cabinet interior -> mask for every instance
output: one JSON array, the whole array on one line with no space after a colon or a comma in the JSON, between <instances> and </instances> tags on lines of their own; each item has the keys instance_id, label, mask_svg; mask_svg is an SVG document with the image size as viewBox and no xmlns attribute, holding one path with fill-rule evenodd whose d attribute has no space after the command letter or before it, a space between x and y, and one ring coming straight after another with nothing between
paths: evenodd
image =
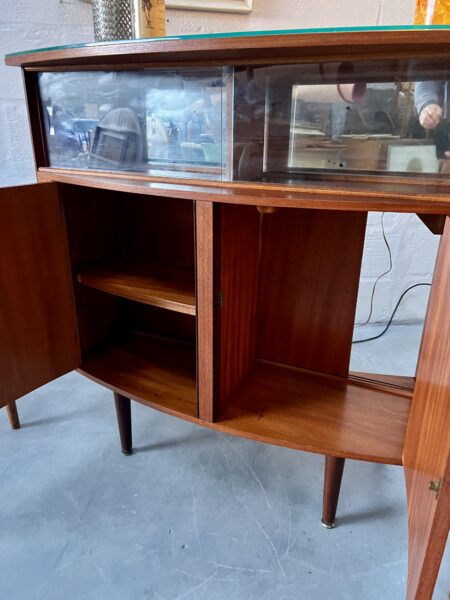
<instances>
[{"instance_id":1,"label":"cabinet interior","mask_svg":"<svg viewBox=\"0 0 450 600\"><path fill-rule=\"evenodd\" d=\"M400 464L412 392L404 388L400 379L352 378L348 373L367 213L282 208L274 211L259 212L255 207L222 205L220 209L221 247L221 288L222 300L220 338L220 401L217 408L217 419L226 426L237 428L242 436L249 431L259 439L318 452Z\"/></svg>"},{"instance_id":2,"label":"cabinet interior","mask_svg":"<svg viewBox=\"0 0 450 600\"><path fill-rule=\"evenodd\" d=\"M366 211L342 211L288 208L273 209L231 204L215 204L212 229L205 232L200 228L196 235L210 235L214 246L214 286L219 296L213 326L216 353L212 396L203 394L220 429L286 446L328 454L396 464L400 464L412 393L399 378L349 374L349 364L367 216ZM82 359L81 370L93 379L142 402L180 416L197 417L197 317L194 202L68 185L60 185L69 243Z\"/></svg>"},{"instance_id":3,"label":"cabinet interior","mask_svg":"<svg viewBox=\"0 0 450 600\"><path fill-rule=\"evenodd\" d=\"M196 383L196 321L193 202L164 198L157 198L64 185L60 187L67 229L74 286L81 354L81 370L91 377L123 392L168 411L197 416Z\"/></svg>"}]
</instances>

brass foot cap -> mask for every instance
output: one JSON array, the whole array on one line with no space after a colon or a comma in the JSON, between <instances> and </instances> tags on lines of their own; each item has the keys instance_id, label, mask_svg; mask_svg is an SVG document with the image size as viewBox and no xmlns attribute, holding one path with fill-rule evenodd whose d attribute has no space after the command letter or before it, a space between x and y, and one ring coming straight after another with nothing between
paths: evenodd
<instances>
[{"instance_id":1,"label":"brass foot cap","mask_svg":"<svg viewBox=\"0 0 450 600\"><path fill-rule=\"evenodd\" d=\"M322 525L327 529L331 529L335 528L335 522L330 522L332 523L325 521L322 517L321 521Z\"/></svg>"},{"instance_id":2,"label":"brass foot cap","mask_svg":"<svg viewBox=\"0 0 450 600\"><path fill-rule=\"evenodd\" d=\"M129 450L129 451L122 450L121 452L126 456L129 456L133 454L133 450Z\"/></svg>"}]
</instances>

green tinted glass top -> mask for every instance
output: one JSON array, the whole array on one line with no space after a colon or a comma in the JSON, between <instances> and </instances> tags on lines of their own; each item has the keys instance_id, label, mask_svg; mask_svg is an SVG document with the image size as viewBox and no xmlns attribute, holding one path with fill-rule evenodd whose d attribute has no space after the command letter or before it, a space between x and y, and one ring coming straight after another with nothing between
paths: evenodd
<instances>
[{"instance_id":1,"label":"green tinted glass top","mask_svg":"<svg viewBox=\"0 0 450 600\"><path fill-rule=\"evenodd\" d=\"M208 34L198 34L174 36L165 36L165 40L222 39L241 37L253 37L263 35L288 35L328 33L366 32L401 31L418 31L441 30L450 30L450 26L441 25L429 26L399 25L391 26L366 27L332 28L321 28L278 30L238 32L228 32ZM50 47L18 52L7 54L7 56L18 56L26 54L67 49L72 49L115 44L127 44L135 42L137 40L120 40L95 43L95 42ZM162 38L146 38L145 41L161 41Z\"/></svg>"}]
</instances>

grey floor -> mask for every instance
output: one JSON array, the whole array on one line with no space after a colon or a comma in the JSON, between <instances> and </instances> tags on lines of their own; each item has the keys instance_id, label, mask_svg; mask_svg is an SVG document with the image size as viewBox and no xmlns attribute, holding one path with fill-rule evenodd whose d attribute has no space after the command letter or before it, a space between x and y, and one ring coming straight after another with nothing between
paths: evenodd
<instances>
[{"instance_id":1,"label":"grey floor","mask_svg":"<svg viewBox=\"0 0 450 600\"><path fill-rule=\"evenodd\" d=\"M19 401L23 429L11 432L4 414L0 413L0 598L16 600L143 600L326 600L399 600L404 598L407 560L407 525L402 468L351 461L347 463L340 500L338 528L328 532L320 524L323 457L265 445L223 435L175 419L139 405L133 404L135 454L127 458L120 453L111 393L73 372ZM396 325L379 341L354 346L353 369L412 372L421 328ZM446 598L450 583L450 556L446 557L434 598ZM362 337L378 329L365 327L356 333Z\"/></svg>"}]
</instances>

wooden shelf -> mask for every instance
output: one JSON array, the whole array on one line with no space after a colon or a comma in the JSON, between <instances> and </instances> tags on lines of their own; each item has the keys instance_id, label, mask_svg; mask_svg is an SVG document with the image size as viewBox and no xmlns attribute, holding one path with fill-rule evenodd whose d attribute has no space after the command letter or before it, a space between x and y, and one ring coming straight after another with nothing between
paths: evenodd
<instances>
[{"instance_id":1,"label":"wooden shelf","mask_svg":"<svg viewBox=\"0 0 450 600\"><path fill-rule=\"evenodd\" d=\"M153 264L147 265L130 262L120 261L114 261L86 268L79 272L77 278L80 283L114 295L151 305L186 314L195 315L195 281L193 269L174 266Z\"/></svg>"},{"instance_id":2,"label":"wooden shelf","mask_svg":"<svg viewBox=\"0 0 450 600\"><path fill-rule=\"evenodd\" d=\"M131 334L123 340L95 351L82 363L80 371L92 379L126 396L137 400L152 407L177 416L195 418L197 414L196 383L196 368L195 349L193 345L182 343L167 339L140 334Z\"/></svg>"},{"instance_id":3,"label":"wooden shelf","mask_svg":"<svg viewBox=\"0 0 450 600\"><path fill-rule=\"evenodd\" d=\"M411 400L410 396L403 393L335 377L277 365L261 361L256 364L242 385L225 403L216 423L196 422L217 430L259 441L316 453L390 464L402 464L402 453ZM159 410L190 420L197 420L195 346L152 336L134 334L119 342L96 350L81 365L81 372L101 384Z\"/></svg>"},{"instance_id":4,"label":"wooden shelf","mask_svg":"<svg viewBox=\"0 0 450 600\"><path fill-rule=\"evenodd\" d=\"M225 403L217 425L220 430L244 437L274 444L322 454L393 464L402 464L402 453L411 399L403 394L367 386L334 377L258 361L245 381Z\"/></svg>"}]
</instances>

